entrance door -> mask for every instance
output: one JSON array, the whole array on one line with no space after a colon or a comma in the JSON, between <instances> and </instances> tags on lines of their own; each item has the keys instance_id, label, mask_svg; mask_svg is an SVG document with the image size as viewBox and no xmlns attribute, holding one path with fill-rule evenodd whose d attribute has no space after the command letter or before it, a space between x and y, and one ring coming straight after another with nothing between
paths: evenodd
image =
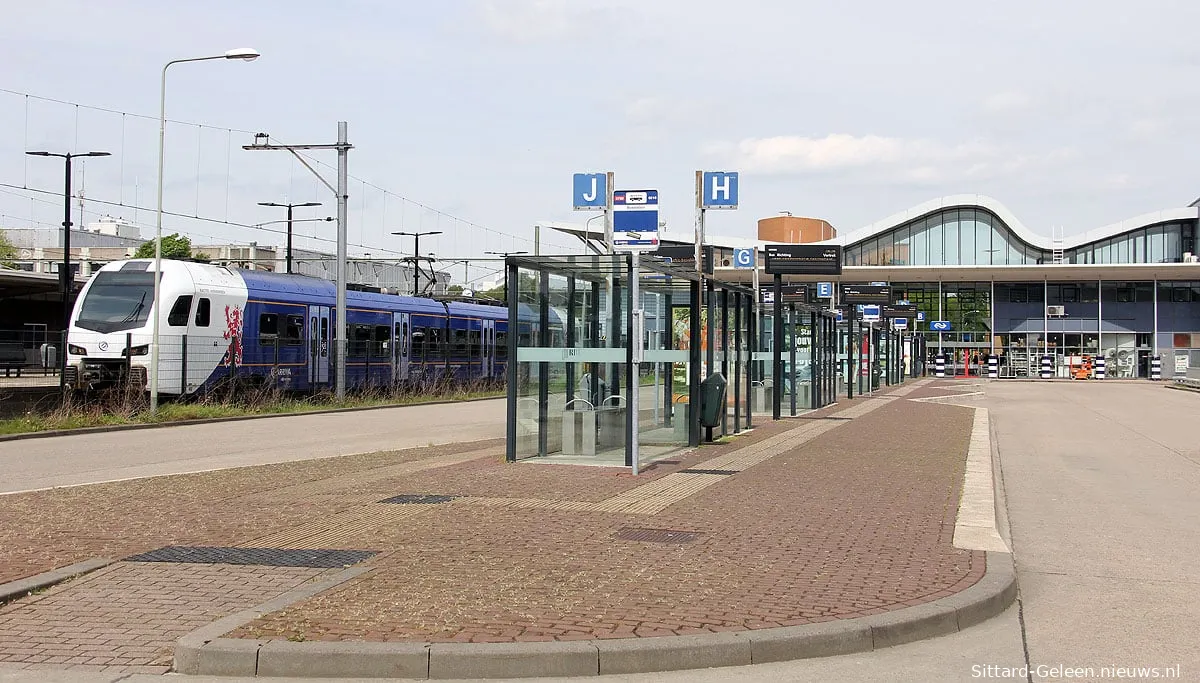
<instances>
[{"instance_id":1,"label":"entrance door","mask_svg":"<svg viewBox=\"0 0 1200 683\"><path fill-rule=\"evenodd\" d=\"M394 313L394 342L392 346L394 355L393 359L394 377L397 382L406 382L409 378L410 344L409 313Z\"/></svg>"},{"instance_id":2,"label":"entrance door","mask_svg":"<svg viewBox=\"0 0 1200 683\"><path fill-rule=\"evenodd\" d=\"M309 306L308 310L309 324L309 382L314 387L328 386L330 379L330 359L331 309L327 306Z\"/></svg>"},{"instance_id":3,"label":"entrance door","mask_svg":"<svg viewBox=\"0 0 1200 683\"><path fill-rule=\"evenodd\" d=\"M495 366L495 321L486 319L481 321L481 345L482 349L481 366L481 377L489 379L494 376Z\"/></svg>"}]
</instances>

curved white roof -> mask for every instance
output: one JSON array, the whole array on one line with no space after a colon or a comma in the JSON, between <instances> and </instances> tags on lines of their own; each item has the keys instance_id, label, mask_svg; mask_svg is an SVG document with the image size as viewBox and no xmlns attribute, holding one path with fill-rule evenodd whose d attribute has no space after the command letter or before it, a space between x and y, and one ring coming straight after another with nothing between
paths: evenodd
<instances>
[{"instance_id":1,"label":"curved white roof","mask_svg":"<svg viewBox=\"0 0 1200 683\"><path fill-rule=\"evenodd\" d=\"M999 217L1015 236L1030 246L1050 252L1055 249L1053 238L1032 232L1002 203L986 195L972 194L960 194L941 197L923 203L861 228L815 244L837 244L845 246L861 242L943 209L978 208L987 210ZM1059 248L1067 250L1162 222L1200 218L1200 207L1193 206L1159 211L1144 214L1085 232L1064 237ZM599 242L603 240L603 228L558 221L540 221L538 225ZM758 239L709 235L708 243L723 247L762 248L767 242ZM692 242L692 232L688 229L678 234L673 231L664 231L659 236L665 241Z\"/></svg>"},{"instance_id":2,"label":"curved white roof","mask_svg":"<svg viewBox=\"0 0 1200 683\"><path fill-rule=\"evenodd\" d=\"M1029 245L1050 252L1056 247L1052 238L1032 232L1004 205L991 197L975 194L960 194L933 199L849 233L841 235L825 242L832 244L850 245L863 241L940 210L958 208L979 208L986 209L1000 218L1017 237ZM1063 237L1061 249L1070 249L1161 222L1194 219L1200 216L1200 207L1186 207L1148 213L1079 234Z\"/></svg>"}]
</instances>

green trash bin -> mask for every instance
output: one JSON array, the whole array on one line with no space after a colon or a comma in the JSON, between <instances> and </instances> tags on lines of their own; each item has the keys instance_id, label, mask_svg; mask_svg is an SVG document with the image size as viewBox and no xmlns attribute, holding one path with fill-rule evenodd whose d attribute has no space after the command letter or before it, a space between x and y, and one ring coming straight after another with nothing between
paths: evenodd
<instances>
[{"instance_id":1,"label":"green trash bin","mask_svg":"<svg viewBox=\"0 0 1200 683\"><path fill-rule=\"evenodd\" d=\"M716 373L701 381L701 397L700 420L703 427L718 427L721 423L721 417L724 411L726 400L727 381L721 373Z\"/></svg>"}]
</instances>

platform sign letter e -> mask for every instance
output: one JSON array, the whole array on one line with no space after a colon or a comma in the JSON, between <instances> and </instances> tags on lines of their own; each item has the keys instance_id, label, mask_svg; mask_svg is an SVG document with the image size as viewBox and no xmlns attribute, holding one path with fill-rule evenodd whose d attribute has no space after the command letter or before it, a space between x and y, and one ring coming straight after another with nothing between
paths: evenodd
<instances>
[{"instance_id":1,"label":"platform sign letter e","mask_svg":"<svg viewBox=\"0 0 1200 683\"><path fill-rule=\"evenodd\" d=\"M586 210L605 209L607 205L607 176L603 173L576 173L573 177L573 210Z\"/></svg>"},{"instance_id":2,"label":"platform sign letter e","mask_svg":"<svg viewBox=\"0 0 1200 683\"><path fill-rule=\"evenodd\" d=\"M715 172L705 171L703 175L703 185L702 204L701 209L736 209L738 205L738 172Z\"/></svg>"}]
</instances>

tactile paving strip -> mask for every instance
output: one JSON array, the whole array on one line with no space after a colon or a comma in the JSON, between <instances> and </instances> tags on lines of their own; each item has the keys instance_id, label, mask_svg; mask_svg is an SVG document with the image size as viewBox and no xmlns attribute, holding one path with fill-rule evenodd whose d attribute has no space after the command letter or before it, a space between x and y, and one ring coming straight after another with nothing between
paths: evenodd
<instances>
[{"instance_id":1,"label":"tactile paving strip","mask_svg":"<svg viewBox=\"0 0 1200 683\"><path fill-rule=\"evenodd\" d=\"M294 549L186 546L167 546L155 550L124 558L125 562L155 562L201 564L255 565L263 566L319 568L337 568L355 564L378 554L374 551L319 549Z\"/></svg>"}]
</instances>

